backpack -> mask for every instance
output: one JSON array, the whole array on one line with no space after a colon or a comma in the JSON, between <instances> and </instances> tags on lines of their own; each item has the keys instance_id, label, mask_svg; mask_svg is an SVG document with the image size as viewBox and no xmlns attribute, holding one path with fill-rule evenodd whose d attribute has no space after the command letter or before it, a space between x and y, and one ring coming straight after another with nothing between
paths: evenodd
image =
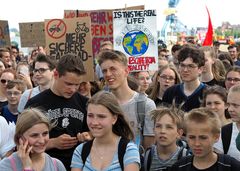
<instances>
[{"instance_id":1,"label":"backpack","mask_svg":"<svg viewBox=\"0 0 240 171\"><path fill-rule=\"evenodd\" d=\"M152 162L154 147L153 145L147 149L144 156L144 163L143 165L144 171L149 171L150 169L150 167ZM185 148L181 148L179 153L178 154L177 160L181 159L183 157L188 155L189 153L190 152L186 149Z\"/></svg>"},{"instance_id":2,"label":"backpack","mask_svg":"<svg viewBox=\"0 0 240 171\"><path fill-rule=\"evenodd\" d=\"M229 149L229 145L230 147L232 133L233 125L231 122L230 124L224 125L221 130L221 136L223 147L224 154L228 154L227 153Z\"/></svg>"},{"instance_id":3,"label":"backpack","mask_svg":"<svg viewBox=\"0 0 240 171\"><path fill-rule=\"evenodd\" d=\"M123 138L121 138L118 145L118 158L120 166L122 170L123 171L124 169L123 159L125 154L127 145L130 141L130 140ZM87 158L90 152L93 142L93 140L91 140L89 141L84 144L83 144L81 156L83 163L84 165L85 163Z\"/></svg>"}]
</instances>

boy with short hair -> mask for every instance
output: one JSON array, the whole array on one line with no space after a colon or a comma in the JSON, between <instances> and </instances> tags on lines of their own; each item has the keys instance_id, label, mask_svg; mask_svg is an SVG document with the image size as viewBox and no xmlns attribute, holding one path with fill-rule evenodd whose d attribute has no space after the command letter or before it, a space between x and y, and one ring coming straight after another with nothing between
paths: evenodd
<instances>
[{"instance_id":1,"label":"boy with short hair","mask_svg":"<svg viewBox=\"0 0 240 171\"><path fill-rule=\"evenodd\" d=\"M6 91L8 103L7 105L3 107L1 112L3 117L7 120L8 124L10 122L14 122L16 125L18 115L19 113L17 109L19 102L20 98L22 94L26 88L26 87L25 83L21 80L13 80L9 81L6 87Z\"/></svg>"},{"instance_id":2,"label":"boy with short hair","mask_svg":"<svg viewBox=\"0 0 240 171\"><path fill-rule=\"evenodd\" d=\"M213 149L213 144L218 141L220 135L220 131L221 125L220 120L217 114L213 112L206 108L200 108L192 110L184 116L184 126L187 140L188 144L192 151L193 156L184 157L184 158L177 162L172 166L172 171L195 171L199 170L204 171L216 171L214 170L223 171L236 171L240 169L240 162L233 158L227 155L215 153Z\"/></svg>"},{"instance_id":3,"label":"boy with short hair","mask_svg":"<svg viewBox=\"0 0 240 171\"><path fill-rule=\"evenodd\" d=\"M192 109L200 107L201 101L203 95L203 91L206 87L206 85L205 84L200 82L199 77L202 73L204 64L205 64L204 53L195 47L189 45L185 45L179 52L178 57L179 64L179 68L178 70L181 77L183 83L174 85L174 86L168 88L165 92L162 99L163 103L172 104L174 100L174 102L179 105L182 104L182 110L186 111L187 112L191 110Z\"/></svg>"},{"instance_id":4,"label":"boy with short hair","mask_svg":"<svg viewBox=\"0 0 240 171\"><path fill-rule=\"evenodd\" d=\"M144 167L145 171L165 170L169 167L171 166L183 156L186 156L187 152L187 149L182 146L178 146L176 142L181 138L183 132L183 128L182 121L183 111L179 110L173 106L172 108L163 107L156 109L151 112L152 118L154 122L154 132L155 136L156 144L151 146L145 153L144 163Z\"/></svg>"}]
</instances>

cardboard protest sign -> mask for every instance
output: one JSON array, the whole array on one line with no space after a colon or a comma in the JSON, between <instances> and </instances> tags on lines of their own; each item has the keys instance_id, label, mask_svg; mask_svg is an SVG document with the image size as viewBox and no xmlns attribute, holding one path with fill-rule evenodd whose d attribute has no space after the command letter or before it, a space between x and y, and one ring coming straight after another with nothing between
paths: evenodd
<instances>
[{"instance_id":1,"label":"cardboard protest sign","mask_svg":"<svg viewBox=\"0 0 240 171\"><path fill-rule=\"evenodd\" d=\"M91 23L92 39L92 43L93 55L94 57L99 53L100 47L101 42L109 40L112 42L113 42L113 30L112 15L113 9L109 10L95 10L91 11L75 10L65 10L64 13L64 18L68 18L83 17L90 16L91 18ZM142 6L138 6L128 7L124 9L129 9L133 10L136 9L140 10L144 9L144 5L140 5Z\"/></svg>"},{"instance_id":2,"label":"cardboard protest sign","mask_svg":"<svg viewBox=\"0 0 240 171\"><path fill-rule=\"evenodd\" d=\"M70 53L75 55L82 59L85 69L87 73L84 77L83 79L86 81L90 81L94 79L93 60L91 38L90 21L90 17L81 17L83 18L65 19L59 19L45 20L45 25L46 45L47 53L51 56L58 60L62 55Z\"/></svg>"},{"instance_id":3,"label":"cardboard protest sign","mask_svg":"<svg viewBox=\"0 0 240 171\"><path fill-rule=\"evenodd\" d=\"M29 22L27 23L19 23L20 34L21 46L22 47L30 47L45 46L45 37L44 22Z\"/></svg>"},{"instance_id":4,"label":"cardboard protest sign","mask_svg":"<svg viewBox=\"0 0 240 171\"><path fill-rule=\"evenodd\" d=\"M8 21L2 20L0 20L0 47L4 47L11 46L9 31L9 28Z\"/></svg>"},{"instance_id":5,"label":"cardboard protest sign","mask_svg":"<svg viewBox=\"0 0 240 171\"><path fill-rule=\"evenodd\" d=\"M125 11L113 11L113 28L114 38L114 49L123 52L128 58L128 66L131 71L146 71L153 70L153 71L158 69L158 61L157 38L156 14L156 10L129 10Z\"/></svg>"}]
</instances>

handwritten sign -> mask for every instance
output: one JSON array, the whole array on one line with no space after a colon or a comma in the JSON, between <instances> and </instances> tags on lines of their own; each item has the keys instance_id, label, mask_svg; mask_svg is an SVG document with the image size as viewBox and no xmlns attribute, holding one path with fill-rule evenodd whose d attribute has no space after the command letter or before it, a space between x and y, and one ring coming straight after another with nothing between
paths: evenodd
<instances>
[{"instance_id":1,"label":"handwritten sign","mask_svg":"<svg viewBox=\"0 0 240 171\"><path fill-rule=\"evenodd\" d=\"M70 18L83 17L90 16L91 18L91 25L92 39L92 43L93 55L94 57L99 53L100 47L101 42L109 40L109 41L113 42L113 25L112 20L113 22L112 13L115 10L121 10L119 9L112 9L110 10L95 10L91 11L75 10L65 10L64 13L64 18ZM133 10L134 9L139 10L144 9L144 5L139 6L128 7L125 9L129 9Z\"/></svg>"},{"instance_id":2,"label":"handwritten sign","mask_svg":"<svg viewBox=\"0 0 240 171\"><path fill-rule=\"evenodd\" d=\"M156 14L156 10L127 10L123 11L113 11L113 17L114 49L123 52L128 58L128 66L131 71L146 71L153 70L153 71L158 69L158 61L157 38Z\"/></svg>"},{"instance_id":3,"label":"handwritten sign","mask_svg":"<svg viewBox=\"0 0 240 171\"><path fill-rule=\"evenodd\" d=\"M91 36L90 21L90 17L84 17L80 18L66 19L59 19L45 20L45 29L46 43L47 53L51 56L55 57L56 60L60 59L62 55L70 53L75 55L82 59L87 74L82 78L86 81L89 81L94 80L93 59L92 51Z\"/></svg>"},{"instance_id":4,"label":"handwritten sign","mask_svg":"<svg viewBox=\"0 0 240 171\"><path fill-rule=\"evenodd\" d=\"M20 34L21 46L22 47L30 47L45 46L45 37L44 22L29 22L27 23L19 23Z\"/></svg>"},{"instance_id":5,"label":"handwritten sign","mask_svg":"<svg viewBox=\"0 0 240 171\"><path fill-rule=\"evenodd\" d=\"M11 45L9 32L9 28L8 21L2 20L0 20L0 47L6 47Z\"/></svg>"}]
</instances>

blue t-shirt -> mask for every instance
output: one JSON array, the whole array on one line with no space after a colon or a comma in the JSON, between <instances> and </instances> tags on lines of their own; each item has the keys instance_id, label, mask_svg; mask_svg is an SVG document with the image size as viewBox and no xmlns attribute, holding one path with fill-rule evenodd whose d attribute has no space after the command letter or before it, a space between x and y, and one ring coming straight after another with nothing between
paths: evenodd
<instances>
[{"instance_id":1,"label":"blue t-shirt","mask_svg":"<svg viewBox=\"0 0 240 171\"><path fill-rule=\"evenodd\" d=\"M91 162L90 153L88 156L84 165L81 156L82 148L84 143L82 143L76 148L73 154L71 165L71 168L79 168L83 170L81 171L98 171L92 166ZM127 146L126 151L124 156L123 161L124 166L128 166L126 165L133 163L138 163L140 167L140 161L139 152L137 146L137 145L132 142L129 142ZM116 151L113 157L112 161L110 165L104 169L104 171L108 171L112 170L117 171L122 171L119 163L118 156L118 151Z\"/></svg>"},{"instance_id":2,"label":"blue t-shirt","mask_svg":"<svg viewBox=\"0 0 240 171\"><path fill-rule=\"evenodd\" d=\"M3 107L2 110L2 116L6 119L8 123L10 122L14 122L16 125L18 115L15 115L10 112L8 108L8 105L7 105Z\"/></svg>"}]
</instances>

